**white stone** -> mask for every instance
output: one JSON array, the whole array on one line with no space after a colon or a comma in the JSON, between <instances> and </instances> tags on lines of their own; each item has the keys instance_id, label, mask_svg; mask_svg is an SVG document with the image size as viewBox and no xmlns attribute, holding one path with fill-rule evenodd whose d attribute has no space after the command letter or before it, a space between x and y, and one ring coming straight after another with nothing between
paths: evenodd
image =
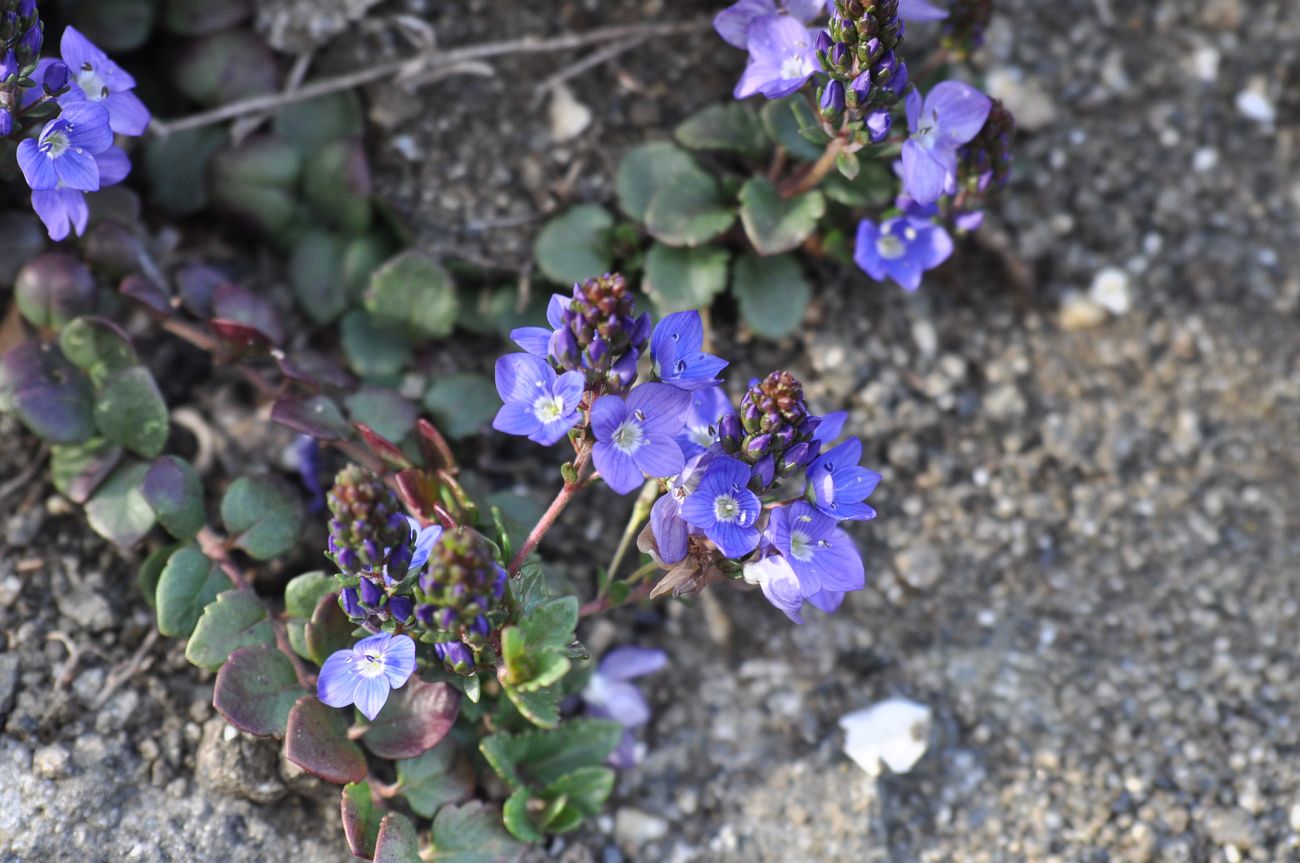
<instances>
[{"instance_id":1,"label":"white stone","mask_svg":"<svg viewBox=\"0 0 1300 863\"><path fill-rule=\"evenodd\" d=\"M1239 112L1247 118L1264 125L1272 125L1276 120L1276 109L1265 90L1266 85L1263 79L1254 79L1248 88L1239 92L1236 97L1235 103Z\"/></svg>"},{"instance_id":2,"label":"white stone","mask_svg":"<svg viewBox=\"0 0 1300 863\"><path fill-rule=\"evenodd\" d=\"M1122 315L1131 308L1130 279L1126 272L1116 267L1108 267L1097 273L1089 290L1089 298L1095 303L1115 315Z\"/></svg>"},{"instance_id":3,"label":"white stone","mask_svg":"<svg viewBox=\"0 0 1300 863\"><path fill-rule=\"evenodd\" d=\"M1051 95L1038 78L1028 76L1020 69L1013 67L998 67L989 73L986 79L987 91L989 95L1003 102L1016 119L1017 126L1027 131L1036 131L1049 126L1056 118L1056 108Z\"/></svg>"},{"instance_id":4,"label":"white stone","mask_svg":"<svg viewBox=\"0 0 1300 863\"><path fill-rule=\"evenodd\" d=\"M844 752L869 775L876 776L882 772L882 765L899 774L907 773L927 751L933 711L927 706L902 697L895 697L841 717L839 724L846 732Z\"/></svg>"},{"instance_id":5,"label":"white stone","mask_svg":"<svg viewBox=\"0 0 1300 863\"><path fill-rule=\"evenodd\" d=\"M646 843L665 838L669 829L669 823L662 818L631 807L623 807L618 810L615 816L614 833L617 842L626 848L636 848Z\"/></svg>"},{"instance_id":6,"label":"white stone","mask_svg":"<svg viewBox=\"0 0 1300 863\"><path fill-rule=\"evenodd\" d=\"M571 90L564 84L558 84L553 88L549 111L551 137L554 142L563 142L575 138L588 128L592 120L592 112L590 108L578 101Z\"/></svg>"},{"instance_id":7,"label":"white stone","mask_svg":"<svg viewBox=\"0 0 1300 863\"><path fill-rule=\"evenodd\" d=\"M1060 325L1063 329L1072 331L1087 329L1101 324L1106 318L1106 309L1077 291L1069 291L1063 297L1058 319Z\"/></svg>"}]
</instances>

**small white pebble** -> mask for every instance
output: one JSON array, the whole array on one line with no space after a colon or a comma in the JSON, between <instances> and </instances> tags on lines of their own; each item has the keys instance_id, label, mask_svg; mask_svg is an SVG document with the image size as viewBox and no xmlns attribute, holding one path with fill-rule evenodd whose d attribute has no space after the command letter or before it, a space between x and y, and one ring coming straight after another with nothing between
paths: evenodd
<instances>
[{"instance_id":1,"label":"small white pebble","mask_svg":"<svg viewBox=\"0 0 1300 863\"><path fill-rule=\"evenodd\" d=\"M1089 298L1095 303L1115 315L1122 315L1131 308L1131 300L1129 288L1130 278L1126 272L1116 267L1108 267L1097 273L1089 290Z\"/></svg>"},{"instance_id":2,"label":"small white pebble","mask_svg":"<svg viewBox=\"0 0 1300 863\"><path fill-rule=\"evenodd\" d=\"M900 697L895 697L841 717L838 724L847 731L844 752L869 775L878 776L882 771L882 764L897 774L907 773L920 759L928 747L932 713L928 706Z\"/></svg>"},{"instance_id":3,"label":"small white pebble","mask_svg":"<svg viewBox=\"0 0 1300 863\"><path fill-rule=\"evenodd\" d=\"M1264 125L1272 125L1276 120L1276 109L1266 93L1264 80L1256 78L1247 89L1241 91L1237 94L1235 103L1239 112L1247 118Z\"/></svg>"},{"instance_id":4,"label":"small white pebble","mask_svg":"<svg viewBox=\"0 0 1300 863\"><path fill-rule=\"evenodd\" d=\"M1193 169L1199 173L1206 173L1218 165L1219 157L1216 149L1211 147L1204 147L1197 150L1193 157Z\"/></svg>"}]
</instances>

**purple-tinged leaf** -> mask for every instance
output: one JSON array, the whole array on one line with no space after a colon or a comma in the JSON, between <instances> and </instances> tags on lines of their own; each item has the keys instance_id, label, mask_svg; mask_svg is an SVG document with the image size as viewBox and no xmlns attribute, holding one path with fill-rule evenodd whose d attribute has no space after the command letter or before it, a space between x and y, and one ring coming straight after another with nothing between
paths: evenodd
<instances>
[{"instance_id":1,"label":"purple-tinged leaf","mask_svg":"<svg viewBox=\"0 0 1300 863\"><path fill-rule=\"evenodd\" d=\"M186 646L185 656L192 664L210 671L219 670L234 650L249 646L274 644L275 635L265 607L252 589L224 591L204 609Z\"/></svg>"},{"instance_id":2,"label":"purple-tinged leaf","mask_svg":"<svg viewBox=\"0 0 1300 863\"><path fill-rule=\"evenodd\" d=\"M271 419L293 430L319 440L326 441L345 439L349 436L350 427L332 399L322 394L310 397L284 396L277 400L272 408Z\"/></svg>"},{"instance_id":3,"label":"purple-tinged leaf","mask_svg":"<svg viewBox=\"0 0 1300 863\"><path fill-rule=\"evenodd\" d=\"M300 537L303 514L301 499L295 491L283 483L268 476L245 477L236 480L225 493L221 505L222 520L236 545L261 561L283 554L293 547Z\"/></svg>"},{"instance_id":4,"label":"purple-tinged leaf","mask_svg":"<svg viewBox=\"0 0 1300 863\"><path fill-rule=\"evenodd\" d=\"M351 648L356 639L353 636L354 626L343 612L338 601L338 593L332 592L320 598L305 629L304 637L308 653L308 657L319 665L335 652Z\"/></svg>"},{"instance_id":5,"label":"purple-tinged leaf","mask_svg":"<svg viewBox=\"0 0 1300 863\"><path fill-rule=\"evenodd\" d=\"M456 462L449 445L444 437L435 425L426 419L421 418L417 423L417 441L427 464L434 469L445 469L454 473L456 469Z\"/></svg>"},{"instance_id":6,"label":"purple-tinged leaf","mask_svg":"<svg viewBox=\"0 0 1300 863\"><path fill-rule=\"evenodd\" d=\"M88 440L94 433L94 395L91 383L85 374L68 362L57 348L29 340L10 350L0 361L0 406L8 405L31 431L47 441L57 444L77 444Z\"/></svg>"},{"instance_id":7,"label":"purple-tinged leaf","mask_svg":"<svg viewBox=\"0 0 1300 863\"><path fill-rule=\"evenodd\" d=\"M208 324L225 344L228 349L240 355L249 355L269 352L273 344L263 332L254 326L240 322L223 319L211 319Z\"/></svg>"},{"instance_id":8,"label":"purple-tinged leaf","mask_svg":"<svg viewBox=\"0 0 1300 863\"><path fill-rule=\"evenodd\" d=\"M120 283L119 292L149 309L160 314L169 314L172 310L168 296L158 285L142 276L133 274L125 277Z\"/></svg>"},{"instance_id":9,"label":"purple-tinged leaf","mask_svg":"<svg viewBox=\"0 0 1300 863\"><path fill-rule=\"evenodd\" d=\"M189 462L177 456L166 455L154 460L141 485L141 493L154 511L163 527L177 539L186 540L193 538L205 523L202 484L196 472Z\"/></svg>"},{"instance_id":10,"label":"purple-tinged leaf","mask_svg":"<svg viewBox=\"0 0 1300 863\"><path fill-rule=\"evenodd\" d=\"M198 264L187 264L178 268L173 276L180 299L187 311L196 317L205 319L214 316L214 296L218 287L229 282L225 275L211 267Z\"/></svg>"},{"instance_id":11,"label":"purple-tinged leaf","mask_svg":"<svg viewBox=\"0 0 1300 863\"><path fill-rule=\"evenodd\" d=\"M381 821L386 811L374 802L368 782L361 782L344 786L341 797L341 816L345 837L354 856L369 859L373 858Z\"/></svg>"},{"instance_id":12,"label":"purple-tinged leaf","mask_svg":"<svg viewBox=\"0 0 1300 863\"><path fill-rule=\"evenodd\" d=\"M417 833L409 819L399 813L390 813L382 819L377 835L373 863L421 863Z\"/></svg>"},{"instance_id":13,"label":"purple-tinged leaf","mask_svg":"<svg viewBox=\"0 0 1300 863\"><path fill-rule=\"evenodd\" d=\"M353 426L361 436L370 451L389 466L397 470L402 470L412 467L411 459L401 449L366 425L359 422L354 422Z\"/></svg>"},{"instance_id":14,"label":"purple-tinged leaf","mask_svg":"<svg viewBox=\"0 0 1300 863\"><path fill-rule=\"evenodd\" d=\"M286 656L271 644L261 644L235 649L217 674L213 692L213 705L225 719L240 730L259 736L284 736L290 711L304 692L295 675L292 664Z\"/></svg>"},{"instance_id":15,"label":"purple-tinged leaf","mask_svg":"<svg viewBox=\"0 0 1300 863\"><path fill-rule=\"evenodd\" d=\"M434 520L436 516L435 506L439 501L437 482L424 471L416 468L408 468L397 473L395 478L400 496L408 509L426 520Z\"/></svg>"},{"instance_id":16,"label":"purple-tinged leaf","mask_svg":"<svg viewBox=\"0 0 1300 863\"><path fill-rule=\"evenodd\" d=\"M89 270L80 260L62 252L47 252L31 260L19 270L14 285L15 302L23 316L36 327L58 329L77 316L92 312L95 304L96 287L94 279Z\"/></svg>"},{"instance_id":17,"label":"purple-tinged leaf","mask_svg":"<svg viewBox=\"0 0 1300 863\"><path fill-rule=\"evenodd\" d=\"M156 457L165 446L169 431L169 415L166 404L151 373L144 366L134 366L112 375L103 384L95 404L94 413L96 424L106 440L123 445L129 450L147 458Z\"/></svg>"},{"instance_id":18,"label":"purple-tinged leaf","mask_svg":"<svg viewBox=\"0 0 1300 863\"><path fill-rule=\"evenodd\" d=\"M51 477L56 489L78 505L84 505L91 495L118 464L123 452L122 448L108 443L101 438L93 438L83 444L75 445L54 445L51 451Z\"/></svg>"},{"instance_id":19,"label":"purple-tinged leaf","mask_svg":"<svg viewBox=\"0 0 1300 863\"><path fill-rule=\"evenodd\" d=\"M148 468L147 464L132 462L119 467L100 487L84 506L88 522L94 531L121 548L130 548L146 536L155 523L155 516L139 491L139 486Z\"/></svg>"},{"instance_id":20,"label":"purple-tinged leaf","mask_svg":"<svg viewBox=\"0 0 1300 863\"><path fill-rule=\"evenodd\" d=\"M294 353L290 357L278 353L275 358L281 371L286 377L310 387L316 388L327 386L345 389L353 385L354 379L343 369L327 357L314 351L307 350Z\"/></svg>"},{"instance_id":21,"label":"purple-tinged leaf","mask_svg":"<svg viewBox=\"0 0 1300 863\"><path fill-rule=\"evenodd\" d=\"M363 422L388 440L400 441L408 435L416 423L417 412L415 407L394 390L377 387L363 387L346 397L345 403L349 413L354 421Z\"/></svg>"},{"instance_id":22,"label":"purple-tinged leaf","mask_svg":"<svg viewBox=\"0 0 1300 863\"><path fill-rule=\"evenodd\" d=\"M285 735L285 756L292 762L312 774L331 783L342 785L364 781L367 775L366 759L360 747L347 738L352 711L330 708L319 701L314 693L300 698L289 712Z\"/></svg>"},{"instance_id":23,"label":"purple-tinged leaf","mask_svg":"<svg viewBox=\"0 0 1300 863\"><path fill-rule=\"evenodd\" d=\"M446 681L431 683L412 676L403 687L394 691L378 716L368 727L362 739L370 750L381 757L390 759L413 758L436 746L449 732L456 719L459 709L459 693Z\"/></svg>"},{"instance_id":24,"label":"purple-tinged leaf","mask_svg":"<svg viewBox=\"0 0 1300 863\"><path fill-rule=\"evenodd\" d=\"M213 305L214 317L224 321L241 323L260 331L271 343L280 344L285 340L285 329L279 313L267 299L230 283L226 282L215 286L213 293Z\"/></svg>"}]
</instances>

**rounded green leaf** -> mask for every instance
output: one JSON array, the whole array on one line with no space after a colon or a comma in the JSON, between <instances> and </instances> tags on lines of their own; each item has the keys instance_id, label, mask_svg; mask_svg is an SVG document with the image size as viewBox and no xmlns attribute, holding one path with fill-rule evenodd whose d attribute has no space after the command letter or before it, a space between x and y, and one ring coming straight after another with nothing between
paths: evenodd
<instances>
[{"instance_id":1,"label":"rounded green leaf","mask_svg":"<svg viewBox=\"0 0 1300 863\"><path fill-rule=\"evenodd\" d=\"M373 862L378 863L422 863L417 833L413 824L404 816L398 813L391 813L384 816L380 824L376 838Z\"/></svg>"},{"instance_id":2,"label":"rounded green leaf","mask_svg":"<svg viewBox=\"0 0 1300 863\"><path fill-rule=\"evenodd\" d=\"M436 378L425 395L423 403L433 416L439 429L449 438L460 439L472 436L485 428L495 415L501 404L493 383L483 376L474 374L453 374Z\"/></svg>"},{"instance_id":3,"label":"rounded green leaf","mask_svg":"<svg viewBox=\"0 0 1300 863\"><path fill-rule=\"evenodd\" d=\"M83 444L69 445L56 445L51 448L51 478L56 488L75 503L84 505L89 497L118 464L123 452L121 447L109 443L100 438L93 438Z\"/></svg>"},{"instance_id":4,"label":"rounded green leaf","mask_svg":"<svg viewBox=\"0 0 1300 863\"><path fill-rule=\"evenodd\" d=\"M726 287L728 254L726 250L716 246L707 246L691 249L681 249L655 243L646 254L644 287L661 313L665 314L678 311L707 308Z\"/></svg>"},{"instance_id":5,"label":"rounded green leaf","mask_svg":"<svg viewBox=\"0 0 1300 863\"><path fill-rule=\"evenodd\" d=\"M29 261L18 271L14 286L14 300L21 314L36 327L58 329L77 316L87 314L94 309L96 290L95 281L90 271L80 260L62 252L47 252Z\"/></svg>"},{"instance_id":6,"label":"rounded green leaf","mask_svg":"<svg viewBox=\"0 0 1300 863\"><path fill-rule=\"evenodd\" d=\"M811 295L811 290L796 259L789 255L763 257L747 254L738 258L733 269L732 293L736 296L743 319L758 335L773 339L783 338L794 332L800 325Z\"/></svg>"},{"instance_id":7,"label":"rounded green leaf","mask_svg":"<svg viewBox=\"0 0 1300 863\"><path fill-rule=\"evenodd\" d=\"M365 424L373 431L390 441L402 441L414 428L417 417L416 408L395 390L378 387L363 387L345 398L345 404L352 419Z\"/></svg>"},{"instance_id":8,"label":"rounded green leaf","mask_svg":"<svg viewBox=\"0 0 1300 863\"><path fill-rule=\"evenodd\" d=\"M202 612L219 594L232 588L233 584L220 567L194 547L184 547L175 552L167 562L159 579L156 595L158 627L161 634L173 637L186 638L190 636Z\"/></svg>"},{"instance_id":9,"label":"rounded green leaf","mask_svg":"<svg viewBox=\"0 0 1300 863\"><path fill-rule=\"evenodd\" d=\"M273 628L262 603L251 589L225 591L218 595L215 601L208 605L200 616L186 646L186 658L194 665L213 671L219 670L233 650L256 645L272 645L275 639Z\"/></svg>"},{"instance_id":10,"label":"rounded green leaf","mask_svg":"<svg viewBox=\"0 0 1300 863\"><path fill-rule=\"evenodd\" d=\"M338 582L336 578L322 571L313 571L298 575L289 581L285 589L285 612L290 618L309 619L313 614L317 605L323 597L337 590Z\"/></svg>"},{"instance_id":11,"label":"rounded green leaf","mask_svg":"<svg viewBox=\"0 0 1300 863\"><path fill-rule=\"evenodd\" d=\"M301 500L297 494L282 483L265 476L239 478L228 489L221 503L222 520L236 545L257 559L264 560L275 557L291 549L299 538L303 517Z\"/></svg>"},{"instance_id":12,"label":"rounded green leaf","mask_svg":"<svg viewBox=\"0 0 1300 863\"><path fill-rule=\"evenodd\" d=\"M376 842L385 810L376 805L368 782L348 784L343 788L341 799L341 816L345 838L354 856L370 860L374 855Z\"/></svg>"},{"instance_id":13,"label":"rounded green leaf","mask_svg":"<svg viewBox=\"0 0 1300 863\"><path fill-rule=\"evenodd\" d=\"M552 281L567 285L600 275L610 270L612 261L609 244L609 232L614 223L612 217L604 208L593 205L578 205L548 221L536 238L534 244L534 257L543 274Z\"/></svg>"},{"instance_id":14,"label":"rounded green leaf","mask_svg":"<svg viewBox=\"0 0 1300 863\"><path fill-rule=\"evenodd\" d=\"M89 440L94 433L94 392L90 381L86 375L67 361L56 347L29 340L12 349L0 359L0 409L13 410L22 422L36 435L53 444L78 444Z\"/></svg>"},{"instance_id":15,"label":"rounded green leaf","mask_svg":"<svg viewBox=\"0 0 1300 863\"><path fill-rule=\"evenodd\" d=\"M533 796L527 788L519 788L513 792L503 805L502 816L504 825L513 836L523 842L534 843L541 842L546 836L533 822L529 811L529 806Z\"/></svg>"},{"instance_id":16,"label":"rounded green leaf","mask_svg":"<svg viewBox=\"0 0 1300 863\"><path fill-rule=\"evenodd\" d=\"M732 101L711 106L687 119L676 128L674 135L682 145L694 150L714 150L739 153L750 157L762 157L772 148L757 115L744 104Z\"/></svg>"},{"instance_id":17,"label":"rounded green leaf","mask_svg":"<svg viewBox=\"0 0 1300 863\"><path fill-rule=\"evenodd\" d=\"M311 660L320 665L334 652L350 648L355 641L353 634L354 626L339 606L338 593L332 592L320 597L304 630L304 639L308 655Z\"/></svg>"},{"instance_id":18,"label":"rounded green leaf","mask_svg":"<svg viewBox=\"0 0 1300 863\"><path fill-rule=\"evenodd\" d=\"M765 130L770 138L797 159L804 161L815 161L823 151L824 147L810 141L801 134L800 116L796 115L796 108L804 103L801 96L793 96L767 102L761 110L760 115Z\"/></svg>"},{"instance_id":19,"label":"rounded green leaf","mask_svg":"<svg viewBox=\"0 0 1300 863\"><path fill-rule=\"evenodd\" d=\"M150 188L149 201L171 214L181 216L189 215L203 209L208 204L207 169L213 158L226 142L227 132L221 125L176 132L165 137L149 136L144 142L143 166Z\"/></svg>"},{"instance_id":20,"label":"rounded green leaf","mask_svg":"<svg viewBox=\"0 0 1300 863\"><path fill-rule=\"evenodd\" d=\"M142 366L134 366L111 376L105 382L97 398L94 410L95 422L105 440L119 444L144 457L153 458L161 452L166 442L169 428L169 416L166 404L151 373Z\"/></svg>"},{"instance_id":21,"label":"rounded green leaf","mask_svg":"<svg viewBox=\"0 0 1300 863\"><path fill-rule=\"evenodd\" d=\"M203 504L203 488L197 473L188 461L176 456L166 455L156 459L150 467L141 484L141 493L165 529L176 538L182 540L191 539L204 525L206 519Z\"/></svg>"},{"instance_id":22,"label":"rounded green leaf","mask_svg":"<svg viewBox=\"0 0 1300 863\"><path fill-rule=\"evenodd\" d=\"M122 548L129 548L144 538L155 523L155 516L139 489L148 468L148 464L133 462L119 467L101 486L85 505L88 522L95 532Z\"/></svg>"},{"instance_id":23,"label":"rounded green leaf","mask_svg":"<svg viewBox=\"0 0 1300 863\"><path fill-rule=\"evenodd\" d=\"M327 323L342 314L350 302L345 281L343 263L347 241L340 235L320 230L305 232L295 243L289 264L290 279L299 307L318 324Z\"/></svg>"},{"instance_id":24,"label":"rounded green leaf","mask_svg":"<svg viewBox=\"0 0 1300 863\"><path fill-rule=\"evenodd\" d=\"M156 607L156 598L157 588L162 572L171 556L183 546L179 544L174 544L159 547L150 552L140 567L137 573L137 582L147 606L152 609Z\"/></svg>"},{"instance_id":25,"label":"rounded green leaf","mask_svg":"<svg viewBox=\"0 0 1300 863\"><path fill-rule=\"evenodd\" d=\"M689 173L676 175L659 187L651 199L645 214L646 227L650 234L663 243L675 246L698 246L726 231L734 221L735 211L721 199L717 183L711 175L697 169Z\"/></svg>"},{"instance_id":26,"label":"rounded green leaf","mask_svg":"<svg viewBox=\"0 0 1300 863\"><path fill-rule=\"evenodd\" d=\"M272 407L271 420L317 440L328 441L346 439L351 435L351 428L334 401L325 395L306 397L290 395L279 398Z\"/></svg>"},{"instance_id":27,"label":"rounded green leaf","mask_svg":"<svg viewBox=\"0 0 1300 863\"><path fill-rule=\"evenodd\" d=\"M440 809L433 821L431 834L435 860L439 863L496 863L514 858L519 852L519 847L504 829L500 813L495 808L476 800L460 805L448 805Z\"/></svg>"},{"instance_id":28,"label":"rounded green leaf","mask_svg":"<svg viewBox=\"0 0 1300 863\"><path fill-rule=\"evenodd\" d=\"M289 713L295 703L304 693L289 659L275 647L264 643L235 649L217 674L213 691L213 705L226 720L242 731L259 736L284 736Z\"/></svg>"},{"instance_id":29,"label":"rounded green leaf","mask_svg":"<svg viewBox=\"0 0 1300 863\"><path fill-rule=\"evenodd\" d=\"M460 695L447 681L427 682L414 675L403 686L392 693L376 718L368 727L362 738L370 750L382 758L394 759L415 757L431 749L446 737L458 715Z\"/></svg>"},{"instance_id":30,"label":"rounded green leaf","mask_svg":"<svg viewBox=\"0 0 1300 863\"><path fill-rule=\"evenodd\" d=\"M642 145L627 153L620 162L616 182L616 190L620 207L625 214L639 221L645 221L647 208L655 194L664 185L681 176L689 176L699 171L697 165L689 154L669 142L661 141Z\"/></svg>"},{"instance_id":31,"label":"rounded green leaf","mask_svg":"<svg viewBox=\"0 0 1300 863\"><path fill-rule=\"evenodd\" d=\"M211 106L269 92L277 87L279 79L278 65L273 53L263 40L251 30L236 28L211 35L191 44L181 53L172 82L183 94L204 105Z\"/></svg>"},{"instance_id":32,"label":"rounded green leaf","mask_svg":"<svg viewBox=\"0 0 1300 863\"><path fill-rule=\"evenodd\" d=\"M813 191L787 199L782 198L773 184L763 177L754 177L745 183L740 192L741 218L747 235L760 255L772 255L794 250L814 231L825 210L825 199L819 191Z\"/></svg>"},{"instance_id":33,"label":"rounded green leaf","mask_svg":"<svg viewBox=\"0 0 1300 863\"><path fill-rule=\"evenodd\" d=\"M303 152L311 152L333 141L360 136L365 131L362 110L357 93L352 90L347 90L288 105L277 110L272 125L273 131L279 136L291 142ZM205 5L211 5L209 0L203 0Z\"/></svg>"},{"instance_id":34,"label":"rounded green leaf","mask_svg":"<svg viewBox=\"0 0 1300 863\"><path fill-rule=\"evenodd\" d=\"M480 751L502 779L513 787L544 787L579 768L601 765L622 740L623 728L616 721L593 719L571 719L553 731L530 731L518 734L499 732L484 738L480 743Z\"/></svg>"},{"instance_id":35,"label":"rounded green leaf","mask_svg":"<svg viewBox=\"0 0 1300 863\"><path fill-rule=\"evenodd\" d=\"M472 796L475 785L473 765L458 748L453 737L447 737L431 749L416 757L397 761L397 780L400 791L414 812L422 817L431 818L438 809L445 804L463 802Z\"/></svg>"},{"instance_id":36,"label":"rounded green leaf","mask_svg":"<svg viewBox=\"0 0 1300 863\"><path fill-rule=\"evenodd\" d=\"M352 712L327 707L312 693L301 697L289 712L285 734L285 755L290 761L321 779L340 785L365 781L368 771L364 754L357 744L348 739L348 729Z\"/></svg>"},{"instance_id":37,"label":"rounded green leaf","mask_svg":"<svg viewBox=\"0 0 1300 863\"><path fill-rule=\"evenodd\" d=\"M355 309L345 315L341 323L341 341L350 366L361 377L381 377L397 375L401 371L411 356L411 347L405 335L389 327L379 325L372 316L362 309Z\"/></svg>"},{"instance_id":38,"label":"rounded green leaf","mask_svg":"<svg viewBox=\"0 0 1300 863\"><path fill-rule=\"evenodd\" d=\"M93 379L101 380L109 374L137 365L139 361L130 339L118 325L106 319L83 316L70 321L60 332L59 343L64 355L72 364L91 373Z\"/></svg>"},{"instance_id":39,"label":"rounded green leaf","mask_svg":"<svg viewBox=\"0 0 1300 863\"><path fill-rule=\"evenodd\" d=\"M365 305L377 323L403 331L413 338L426 337L445 337L451 333L458 311L458 299L451 276L439 263L426 254L416 251L407 251L389 260L373 274L365 299Z\"/></svg>"},{"instance_id":40,"label":"rounded green leaf","mask_svg":"<svg viewBox=\"0 0 1300 863\"><path fill-rule=\"evenodd\" d=\"M332 141L311 154L304 167L303 190L307 202L315 212L340 229L353 235L364 233L370 224L372 213L371 203L372 183L368 160L359 139Z\"/></svg>"}]
</instances>

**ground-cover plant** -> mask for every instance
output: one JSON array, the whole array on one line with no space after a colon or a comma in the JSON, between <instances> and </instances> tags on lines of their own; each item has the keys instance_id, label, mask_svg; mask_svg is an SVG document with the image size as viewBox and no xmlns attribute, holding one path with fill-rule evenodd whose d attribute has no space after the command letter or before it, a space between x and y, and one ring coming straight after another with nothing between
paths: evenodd
<instances>
[{"instance_id":1,"label":"ground-cover plant","mask_svg":"<svg viewBox=\"0 0 1300 863\"><path fill-rule=\"evenodd\" d=\"M743 319L755 333L778 339L797 328L813 292L795 251L853 260L869 277L917 290L923 274L945 262L954 250L953 235L979 229L982 203L1007 180L1014 123L1008 111L967 83L948 78L950 62L967 58L991 16L992 3L959 1L944 9L921 0L788 0L742 0L718 14L713 23L720 38L750 55L732 102L712 106L679 124L671 140L650 142L628 152L618 168L617 193L621 222L598 204L577 205L551 220L537 238L535 254L542 273L562 285L620 264L627 270L644 272L644 288L662 313L707 307L729 288ZM929 59L908 66L904 35L910 29L931 37Z\"/></svg>"}]
</instances>

